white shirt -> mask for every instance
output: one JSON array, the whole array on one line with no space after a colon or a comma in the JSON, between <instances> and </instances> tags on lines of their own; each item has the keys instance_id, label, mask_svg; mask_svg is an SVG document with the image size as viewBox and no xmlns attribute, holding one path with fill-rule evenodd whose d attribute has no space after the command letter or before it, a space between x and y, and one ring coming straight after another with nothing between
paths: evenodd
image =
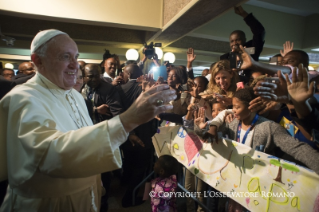
<instances>
[{"instance_id":1,"label":"white shirt","mask_svg":"<svg viewBox=\"0 0 319 212\"><path fill-rule=\"evenodd\" d=\"M252 142L252 138L254 130L253 128L252 130L250 130L248 134L246 139L245 144L246 145L250 147L251 147ZM240 138L240 143L243 143L243 139L246 132L245 130L241 129Z\"/></svg>"},{"instance_id":2,"label":"white shirt","mask_svg":"<svg viewBox=\"0 0 319 212\"><path fill-rule=\"evenodd\" d=\"M118 116L93 126L83 98L74 88L68 91L61 89L39 73L38 73L26 83L15 87L0 101L0 126L1 130L0 137L0 180L8 176L10 188L0 211L11 211L15 209L19 211L47 211L49 207L51 211L96 211L99 199L98 190L101 186L99 181L97 185L97 176L101 173L120 168L122 164L119 150L119 146L126 141L128 135L123 126ZM68 99L71 95L75 101ZM78 128L83 123L84 127Z\"/></svg>"},{"instance_id":3,"label":"white shirt","mask_svg":"<svg viewBox=\"0 0 319 212\"><path fill-rule=\"evenodd\" d=\"M113 79L110 75L109 76L107 72L104 72L103 77L109 78L113 81L116 77L114 78Z\"/></svg>"}]
</instances>

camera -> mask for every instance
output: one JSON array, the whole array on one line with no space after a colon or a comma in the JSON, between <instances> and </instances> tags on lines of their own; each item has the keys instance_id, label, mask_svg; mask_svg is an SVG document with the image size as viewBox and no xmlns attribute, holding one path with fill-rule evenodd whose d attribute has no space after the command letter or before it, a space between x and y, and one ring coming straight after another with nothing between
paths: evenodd
<instances>
[{"instance_id":1,"label":"camera","mask_svg":"<svg viewBox=\"0 0 319 212\"><path fill-rule=\"evenodd\" d=\"M143 54L145 54L145 56L149 59L150 59L154 58L155 54L155 50L154 47L160 47L163 45L160 43L155 43L154 45L152 41L148 46L145 42L144 47Z\"/></svg>"}]
</instances>

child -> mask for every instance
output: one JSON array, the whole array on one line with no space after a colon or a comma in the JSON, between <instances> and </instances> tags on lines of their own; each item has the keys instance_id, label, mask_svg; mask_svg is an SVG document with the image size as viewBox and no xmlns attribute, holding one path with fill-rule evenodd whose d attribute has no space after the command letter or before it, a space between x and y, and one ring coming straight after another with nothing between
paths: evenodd
<instances>
[{"instance_id":1,"label":"child","mask_svg":"<svg viewBox=\"0 0 319 212\"><path fill-rule=\"evenodd\" d=\"M176 191L177 185L176 175L175 174L179 164L177 160L173 157L169 155L161 155L157 161L154 166L154 172L161 176L151 181L152 191L151 202L152 208L152 212L173 212L177 211L176 205L176 201L174 192Z\"/></svg>"},{"instance_id":2,"label":"child","mask_svg":"<svg viewBox=\"0 0 319 212\"><path fill-rule=\"evenodd\" d=\"M233 106L232 112L234 113L235 118L231 123L227 124L223 121L225 119L220 116L225 116L226 110L218 115L210 124L208 132L207 131L208 126L205 122L205 117L203 108L199 112L199 117L195 119L195 133L204 140L207 140L207 135L211 136L212 138L216 140L217 134L217 128L225 137L226 133L230 139L249 146L253 149L259 151L264 152L271 155L275 155L275 147L279 147L284 152L303 163L318 174L319 174L319 167L317 159L319 156L319 152L313 149L307 144L299 141L289 135L285 129L278 124L263 117L249 110L249 103L256 97L252 88L245 88L237 91L234 95L232 100ZM228 208L226 211L245 211L247 210L233 200L229 200Z\"/></svg>"},{"instance_id":3,"label":"child","mask_svg":"<svg viewBox=\"0 0 319 212\"><path fill-rule=\"evenodd\" d=\"M226 106L220 102L213 102L212 105L212 117L214 118L222 111L226 109Z\"/></svg>"},{"instance_id":4,"label":"child","mask_svg":"<svg viewBox=\"0 0 319 212\"><path fill-rule=\"evenodd\" d=\"M188 106L188 111L187 116L183 117L184 121L184 126L188 129L189 129L193 130L194 122L193 118L193 114L198 108L191 104L191 105ZM195 190L195 175L193 174L188 170L186 170L185 177L185 188L190 192L194 192ZM196 192L199 192L198 200L202 203L205 204L204 191L207 191L207 184L200 179L198 179L197 188ZM212 105L209 109L211 108L213 109L208 112L210 113L212 118L215 118L219 113L220 112L227 108L226 107L225 105L221 103L216 101ZM190 198L187 198L187 211L195 211L195 205L194 201ZM197 210L198 211L204 211L204 210L199 204ZM207 108L201 107L201 109L207 113ZM207 114L205 114L206 119L207 118ZM209 125L210 121L208 121Z\"/></svg>"}]
</instances>

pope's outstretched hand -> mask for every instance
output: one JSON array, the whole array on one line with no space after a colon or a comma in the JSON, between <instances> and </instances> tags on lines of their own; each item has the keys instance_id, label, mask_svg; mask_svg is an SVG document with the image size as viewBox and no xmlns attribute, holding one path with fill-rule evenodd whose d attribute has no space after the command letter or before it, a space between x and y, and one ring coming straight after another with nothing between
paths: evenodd
<instances>
[{"instance_id":1,"label":"pope's outstretched hand","mask_svg":"<svg viewBox=\"0 0 319 212\"><path fill-rule=\"evenodd\" d=\"M141 94L131 106L128 110L121 114L120 117L122 123L126 131L129 132L138 126L151 120L157 115L166 111L172 109L173 106L167 103L177 98L175 90L170 90L168 85L158 85Z\"/></svg>"}]
</instances>

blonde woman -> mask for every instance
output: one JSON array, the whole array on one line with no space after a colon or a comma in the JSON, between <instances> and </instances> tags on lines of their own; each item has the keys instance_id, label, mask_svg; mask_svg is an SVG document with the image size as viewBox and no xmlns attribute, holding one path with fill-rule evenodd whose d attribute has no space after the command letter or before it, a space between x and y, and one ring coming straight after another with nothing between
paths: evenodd
<instances>
[{"instance_id":1,"label":"blonde woman","mask_svg":"<svg viewBox=\"0 0 319 212\"><path fill-rule=\"evenodd\" d=\"M217 100L218 101L223 103L227 105L231 105L231 99L236 91L237 88L236 83L240 81L239 80L238 74L230 69L230 64L228 60L221 60L213 65L210 70L212 75L207 89L202 95L205 98L216 98Z\"/></svg>"}]
</instances>

